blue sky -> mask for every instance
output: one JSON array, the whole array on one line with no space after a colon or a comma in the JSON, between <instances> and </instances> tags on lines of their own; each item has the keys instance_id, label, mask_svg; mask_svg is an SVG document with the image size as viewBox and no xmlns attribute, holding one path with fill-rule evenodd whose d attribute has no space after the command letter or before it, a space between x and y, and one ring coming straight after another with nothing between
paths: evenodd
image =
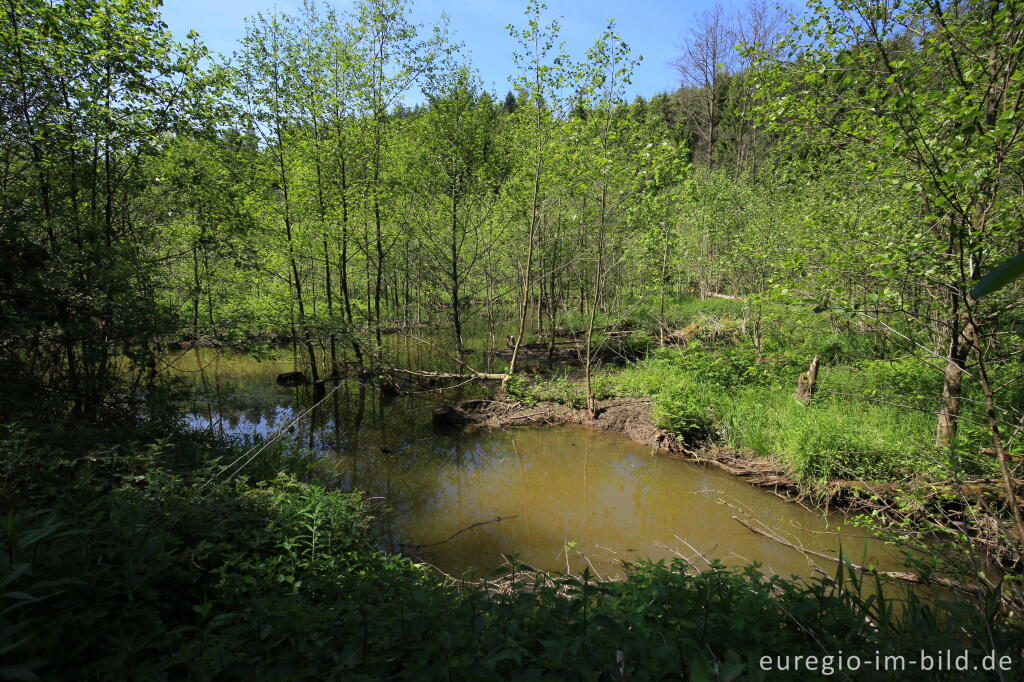
<instances>
[{"instance_id":1,"label":"blue sky","mask_svg":"<svg viewBox=\"0 0 1024 682\"><path fill-rule=\"evenodd\" d=\"M635 73L629 97L641 94L647 97L659 92L674 90L678 84L678 73L669 65L694 15L714 5L714 0L590 0L586 2L572 2L568 0L547 0L549 16L562 16L562 36L571 55L581 56L605 28L607 19L614 18L620 34L636 54L643 54L643 61ZM417 0L412 6L413 21L429 25L443 12L449 16L454 37L465 43L486 87L502 96L509 88L507 80L513 69L512 54L515 44L504 27L510 23L522 26L525 1L503 2L492 0ZM262 10L295 11L302 0L164 0L163 16L172 31L182 39L190 29L196 30L208 46L217 52L231 53L244 29L244 18ZM351 5L350 0L335 0L331 4L343 11ZM727 7L731 4L726 0L721 3Z\"/></svg>"}]
</instances>

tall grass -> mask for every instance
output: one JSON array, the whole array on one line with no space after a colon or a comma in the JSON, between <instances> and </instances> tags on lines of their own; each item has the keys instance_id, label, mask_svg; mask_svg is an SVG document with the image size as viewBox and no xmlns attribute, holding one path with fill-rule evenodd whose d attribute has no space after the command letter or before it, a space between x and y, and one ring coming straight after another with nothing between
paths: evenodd
<instances>
[{"instance_id":1,"label":"tall grass","mask_svg":"<svg viewBox=\"0 0 1024 682\"><path fill-rule=\"evenodd\" d=\"M886 405L872 405L856 398L840 398L803 405L793 398L792 393L754 387L737 391L719 405L726 443L733 447L749 449L761 456L775 459L804 482L817 483L839 479L876 480L895 480L919 474L942 474L944 459L929 446L933 425L929 416Z\"/></svg>"},{"instance_id":2,"label":"tall grass","mask_svg":"<svg viewBox=\"0 0 1024 682\"><path fill-rule=\"evenodd\" d=\"M823 369L817 397L811 405L798 404L793 395L796 378L804 367L797 355L775 355L758 362L751 347L742 344L723 348L690 347L682 350L663 350L630 367L613 379L618 394L653 396L658 424L685 440L707 438L772 459L803 483L817 484L836 479L899 480L912 476L946 478L952 474L948 454L934 449L934 416L929 409L938 393L935 381L914 359L892 363L876 361ZM976 473L989 473L992 463L971 461Z\"/></svg>"}]
</instances>

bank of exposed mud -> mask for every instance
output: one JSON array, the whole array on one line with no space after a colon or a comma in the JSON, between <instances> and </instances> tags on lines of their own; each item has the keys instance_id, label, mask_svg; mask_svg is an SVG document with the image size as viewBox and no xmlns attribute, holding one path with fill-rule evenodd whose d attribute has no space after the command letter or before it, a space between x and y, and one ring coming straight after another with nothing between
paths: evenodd
<instances>
[{"instance_id":1,"label":"bank of exposed mud","mask_svg":"<svg viewBox=\"0 0 1024 682\"><path fill-rule=\"evenodd\" d=\"M658 427L653 416L651 399L637 399L599 400L595 418L588 411L557 403L542 403L532 406L512 401L480 399L466 401L454 407L461 422L495 429L531 425L576 424L619 433L635 442L650 446L667 454L695 461L715 467L788 499L806 498L806 492L772 460L738 452L706 443L695 444L684 442L672 434Z\"/></svg>"}]
</instances>

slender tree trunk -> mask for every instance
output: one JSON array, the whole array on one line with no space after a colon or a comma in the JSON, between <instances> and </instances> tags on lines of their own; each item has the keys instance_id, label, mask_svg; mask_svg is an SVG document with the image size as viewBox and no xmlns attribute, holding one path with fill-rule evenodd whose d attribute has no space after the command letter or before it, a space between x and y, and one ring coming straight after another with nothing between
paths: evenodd
<instances>
[{"instance_id":1,"label":"slender tree trunk","mask_svg":"<svg viewBox=\"0 0 1024 682\"><path fill-rule=\"evenodd\" d=\"M209 260L208 253L204 251L203 256L203 268L206 279L206 287L207 317L211 331L215 331L215 313L213 297L212 275Z\"/></svg>"},{"instance_id":2,"label":"slender tree trunk","mask_svg":"<svg viewBox=\"0 0 1024 682\"><path fill-rule=\"evenodd\" d=\"M192 298L193 316L193 335L198 336L199 313L201 289L199 266L198 245L193 245L193 294Z\"/></svg>"},{"instance_id":3,"label":"slender tree trunk","mask_svg":"<svg viewBox=\"0 0 1024 682\"><path fill-rule=\"evenodd\" d=\"M382 350L381 313L381 296L382 292L384 259L382 226L382 222L379 201L375 195L374 200L375 240L376 266L373 294L375 325L375 335L378 358Z\"/></svg>"},{"instance_id":4,"label":"slender tree trunk","mask_svg":"<svg viewBox=\"0 0 1024 682\"><path fill-rule=\"evenodd\" d=\"M461 363L463 347L462 329L460 307L460 281L458 235L458 198L454 187L451 194L451 213L450 227L451 231L450 248L451 270L450 274L451 292L451 304L454 332L455 352Z\"/></svg>"},{"instance_id":5,"label":"slender tree trunk","mask_svg":"<svg viewBox=\"0 0 1024 682\"><path fill-rule=\"evenodd\" d=\"M987 421L988 421L994 450L998 459L1000 472L1004 487L1004 491L1016 528L1018 542L1024 542L1024 520L1022 516L1020 506L1017 500L1015 486L1010 471L1008 457L999 429L999 421L994 399L994 393L989 379L983 343L975 343L975 348L978 365L978 374L984 397Z\"/></svg>"},{"instance_id":6,"label":"slender tree trunk","mask_svg":"<svg viewBox=\"0 0 1024 682\"><path fill-rule=\"evenodd\" d=\"M348 273L349 255L348 256L349 231L348 190L346 168L346 157L342 154L340 160L340 189L342 214L341 229L341 251L338 265L339 271L339 281L342 297L342 301L352 348L358 365L362 368L363 360L361 348L356 335L353 319Z\"/></svg>"},{"instance_id":7,"label":"slender tree trunk","mask_svg":"<svg viewBox=\"0 0 1024 682\"><path fill-rule=\"evenodd\" d=\"M329 349L332 374L338 375L338 362L334 315L333 294L330 253L326 228L326 217L327 213L324 186L321 152L321 132L323 128L315 115L313 121L314 149L314 160L318 207L318 219L321 232L323 250L326 298L330 328L328 335L329 339Z\"/></svg>"},{"instance_id":8,"label":"slender tree trunk","mask_svg":"<svg viewBox=\"0 0 1024 682\"><path fill-rule=\"evenodd\" d=\"M329 333L329 348L331 363L332 374L338 376L337 338L334 329L335 322L334 315L333 294L330 253L328 240L325 234L323 240L324 265L325 279L325 287L328 311L328 318L330 321L331 329Z\"/></svg>"},{"instance_id":9,"label":"slender tree trunk","mask_svg":"<svg viewBox=\"0 0 1024 682\"><path fill-rule=\"evenodd\" d=\"M592 386L592 363L593 359L592 340L596 315L600 301L604 276L604 255L606 220L607 190L607 184L602 183L600 205L599 226L597 242L597 263L595 271L594 297L590 312L586 334L585 379L587 394L587 405L591 418L596 418L597 414L595 397Z\"/></svg>"},{"instance_id":10,"label":"slender tree trunk","mask_svg":"<svg viewBox=\"0 0 1024 682\"><path fill-rule=\"evenodd\" d=\"M305 305L300 275L294 246L289 188L284 152L282 134L278 123L275 129L278 147L278 152L277 156L284 203L284 219L290 264L298 314L298 321L302 341L307 353L310 364L311 377L315 385L320 379L313 343L306 325Z\"/></svg>"},{"instance_id":11,"label":"slender tree trunk","mask_svg":"<svg viewBox=\"0 0 1024 682\"><path fill-rule=\"evenodd\" d=\"M548 349L548 363L552 361L554 353L556 334L555 330L557 279L557 269L554 264L558 263L561 256L559 247L562 231L562 221L561 204L559 203L555 224L555 232L553 241L551 262L549 266L548 313L549 326Z\"/></svg>"},{"instance_id":12,"label":"slender tree trunk","mask_svg":"<svg viewBox=\"0 0 1024 682\"><path fill-rule=\"evenodd\" d=\"M663 244L660 273L659 327L659 340L660 346L664 347L665 343L665 329L667 324L666 315L666 301L667 271L669 244L667 230L663 230Z\"/></svg>"},{"instance_id":13,"label":"slender tree trunk","mask_svg":"<svg viewBox=\"0 0 1024 682\"><path fill-rule=\"evenodd\" d=\"M717 79L712 76L708 89L708 146L706 159L707 167L711 171L714 155L714 149L717 137L717 118L718 114L717 107ZM719 65L715 64L712 66L716 71Z\"/></svg>"},{"instance_id":14,"label":"slender tree trunk","mask_svg":"<svg viewBox=\"0 0 1024 682\"><path fill-rule=\"evenodd\" d=\"M936 434L936 447L948 447L956 437L961 400L961 388L966 359L970 348L970 343L965 332L965 322L960 306L960 298L955 291L951 296L952 313L950 317L948 332L949 336L944 373L942 396Z\"/></svg>"},{"instance_id":15,"label":"slender tree trunk","mask_svg":"<svg viewBox=\"0 0 1024 682\"><path fill-rule=\"evenodd\" d=\"M369 227L364 217L362 228L363 238L362 249L364 253L364 284L365 304L368 317L372 312L372 281L370 269L371 260L369 240Z\"/></svg>"},{"instance_id":16,"label":"slender tree trunk","mask_svg":"<svg viewBox=\"0 0 1024 682\"><path fill-rule=\"evenodd\" d=\"M542 164L538 139L538 145L534 173L534 182L530 225L528 233L528 244L526 264L522 285L520 306L517 324L517 330L508 371L509 376L514 373L520 347L523 339L528 306L533 261L535 236L539 215L540 185Z\"/></svg>"},{"instance_id":17,"label":"slender tree trunk","mask_svg":"<svg viewBox=\"0 0 1024 682\"><path fill-rule=\"evenodd\" d=\"M538 267L539 275L537 279L536 309L535 312L535 330L539 331L543 331L542 318L542 310L544 305L545 293L545 268L546 264L545 257L545 250L543 246L539 249L538 258ZM545 240L545 233L543 230L538 233L538 240L542 245Z\"/></svg>"}]
</instances>

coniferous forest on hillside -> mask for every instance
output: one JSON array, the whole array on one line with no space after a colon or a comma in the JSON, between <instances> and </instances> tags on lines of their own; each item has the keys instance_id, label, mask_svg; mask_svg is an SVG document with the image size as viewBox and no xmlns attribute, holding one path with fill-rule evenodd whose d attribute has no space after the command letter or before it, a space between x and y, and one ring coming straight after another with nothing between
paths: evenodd
<instances>
[{"instance_id":1,"label":"coniferous forest on hillside","mask_svg":"<svg viewBox=\"0 0 1024 682\"><path fill-rule=\"evenodd\" d=\"M675 89L649 97L627 97L645 37L620 35L613 20L584 53L566 54L557 9L530 0L509 33L517 45L506 89L487 89L447 18L414 25L407 0L358 0L343 8L308 0L294 13L256 13L231 55L210 52L195 33L179 41L162 21L160 0L4 0L0 19L0 680L500 680L1021 679L1024 667L1024 5L1018 0L814 0L786 10L758 0L699 13L678 48ZM425 539L397 523L447 490L438 471L518 458L521 473L499 479L499 489L526 484L527 464L556 451L585 489L594 470L571 447L597 428L650 447L628 466L703 467L757 491L746 503L722 492L705 507L728 507L729 532L759 544L768 559L691 546L688 513L672 516L681 549L659 555L624 547L612 573L562 527L544 529L556 549L553 569L508 534L548 502L524 501L513 516L478 513ZM675 479L663 479L664 494L638 488L622 506L583 510L606 526L669 503ZM818 550L765 519L779 498L824 523ZM900 557L885 566L833 540L836 518ZM470 547L487 533L500 551L455 568L428 553L436 545ZM780 552L809 567L793 576L763 565ZM414 465L436 473L410 492L399 484ZM359 473L371 460L388 471L387 485ZM526 433L538 452L520 453Z\"/></svg>"}]
</instances>

